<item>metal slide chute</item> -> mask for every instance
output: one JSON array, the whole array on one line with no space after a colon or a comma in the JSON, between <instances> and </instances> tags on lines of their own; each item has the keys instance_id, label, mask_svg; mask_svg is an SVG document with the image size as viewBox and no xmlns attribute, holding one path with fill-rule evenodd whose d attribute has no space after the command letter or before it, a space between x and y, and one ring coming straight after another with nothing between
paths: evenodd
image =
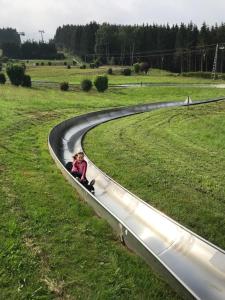
<instances>
[{"instance_id":1,"label":"metal slide chute","mask_svg":"<svg viewBox=\"0 0 225 300\"><path fill-rule=\"evenodd\" d=\"M117 108L93 112L64 121L52 129L49 136L49 147L51 155L64 175L75 188L82 198L88 202L93 208L97 214L106 219L127 247L131 249L144 258L149 265L160 273L173 288L185 298L211 300L225 300L225 252L219 248L187 229L131 193L101 171L86 157L88 164L87 178L95 178L96 182L95 187L95 196L86 190L65 168L66 162L71 161L72 154L82 150L82 140L86 132L92 128L100 124L114 119L162 108L171 107L184 106L184 102L167 102L163 103L147 104ZM205 101L196 101L190 104L195 105L224 100L225 98L218 98Z\"/></svg>"}]
</instances>

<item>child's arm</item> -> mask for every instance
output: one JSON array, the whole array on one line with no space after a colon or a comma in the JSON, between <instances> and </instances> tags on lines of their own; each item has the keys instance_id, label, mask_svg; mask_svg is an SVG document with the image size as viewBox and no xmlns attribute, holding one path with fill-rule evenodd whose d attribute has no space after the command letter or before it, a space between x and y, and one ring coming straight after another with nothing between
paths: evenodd
<instances>
[{"instance_id":1,"label":"child's arm","mask_svg":"<svg viewBox=\"0 0 225 300\"><path fill-rule=\"evenodd\" d=\"M81 181L83 181L86 177L87 163L88 162L84 161L82 163L82 172Z\"/></svg>"},{"instance_id":2,"label":"child's arm","mask_svg":"<svg viewBox=\"0 0 225 300\"><path fill-rule=\"evenodd\" d=\"M76 160L74 160L72 164L72 168L71 172L74 172L72 173L77 172L78 172L78 169L76 165Z\"/></svg>"}]
</instances>

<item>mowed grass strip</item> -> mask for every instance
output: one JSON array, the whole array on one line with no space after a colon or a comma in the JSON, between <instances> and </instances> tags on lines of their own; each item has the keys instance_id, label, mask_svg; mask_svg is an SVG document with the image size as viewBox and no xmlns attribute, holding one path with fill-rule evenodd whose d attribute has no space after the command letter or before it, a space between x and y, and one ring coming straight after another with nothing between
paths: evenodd
<instances>
[{"instance_id":1,"label":"mowed grass strip","mask_svg":"<svg viewBox=\"0 0 225 300\"><path fill-rule=\"evenodd\" d=\"M88 205L79 199L76 193L63 177L50 156L47 145L47 139L50 129L64 119L90 111L116 106L134 104L141 102L158 101L161 95L164 99L172 98L172 94L168 98L169 89L162 90L160 95L158 89L138 89L109 91L103 94L99 94L94 91L88 94L71 92L65 93L58 91L43 89L27 89L8 86L0 86L0 210L1 214L0 223L0 299L180 299L171 288L156 276L142 260L122 246L106 222L96 216ZM181 89L175 99L183 97Z\"/></svg>"},{"instance_id":2,"label":"mowed grass strip","mask_svg":"<svg viewBox=\"0 0 225 300\"><path fill-rule=\"evenodd\" d=\"M85 150L90 158L104 171L135 194L174 219L208 240L225 249L225 190L224 186L225 154L225 102L218 102L205 105L168 109L163 109L117 120L99 126L88 133L84 142Z\"/></svg>"}]
</instances>

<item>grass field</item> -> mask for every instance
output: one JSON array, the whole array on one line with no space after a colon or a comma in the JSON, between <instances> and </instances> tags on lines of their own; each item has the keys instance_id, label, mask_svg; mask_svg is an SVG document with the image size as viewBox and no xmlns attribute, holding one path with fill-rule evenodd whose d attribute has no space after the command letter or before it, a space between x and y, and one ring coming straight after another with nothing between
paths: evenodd
<instances>
[{"instance_id":1,"label":"grass field","mask_svg":"<svg viewBox=\"0 0 225 300\"><path fill-rule=\"evenodd\" d=\"M150 102L185 99L188 94L195 99L223 96L223 90L207 89L183 89L163 87L120 89L112 89L103 94L99 94L93 90L91 93L73 92L64 93L56 90L18 88L9 85L0 87L0 157L0 210L1 214L0 225L0 299L7 299L180 299L162 280L156 276L142 260L122 246L112 233L111 229L104 220L99 219L87 205L79 199L76 193L61 175L51 158L47 146L47 139L50 129L64 119L90 111L111 107ZM101 142L102 150L93 144L93 150L90 150L90 142L88 142L88 152L90 156L94 156L94 151L98 151L96 160L99 165L100 152L104 156L105 150ZM119 174L114 169L113 177L118 179ZM114 166L114 159L112 151L112 166ZM107 139L105 132L101 138ZM131 141L124 140L125 145ZM132 191L136 189L131 185Z\"/></svg>"},{"instance_id":2,"label":"grass field","mask_svg":"<svg viewBox=\"0 0 225 300\"><path fill-rule=\"evenodd\" d=\"M109 67L101 67L97 69L87 69L83 70L78 67L71 67L71 69L67 69L67 67L63 66L40 66L36 67L28 66L27 68L27 72L32 78L32 80L42 80L54 82L60 82L67 81L74 84L79 84L82 80L87 78L93 80L97 75L101 75L106 74ZM148 82L149 83L199 83L225 83L221 80L214 81L210 79L196 78L186 77L180 78L180 76L176 76L173 74L165 71L155 70L153 69L149 74L145 75L139 74L140 75L125 76L120 74L121 67L112 67L116 75L108 75L109 80L109 84L142 83Z\"/></svg>"},{"instance_id":3,"label":"grass field","mask_svg":"<svg viewBox=\"0 0 225 300\"><path fill-rule=\"evenodd\" d=\"M152 205L205 238L225 249L225 194L224 181L225 159L225 102L205 105L172 109L164 109L118 120L109 122L96 128L88 134L85 140L85 148L88 155L99 167L131 191Z\"/></svg>"},{"instance_id":4,"label":"grass field","mask_svg":"<svg viewBox=\"0 0 225 300\"><path fill-rule=\"evenodd\" d=\"M139 258L122 246L113 234L111 229L104 220L99 219L87 205L79 199L76 193L60 173L51 158L47 146L47 139L50 129L59 122L69 117L102 108L140 102L138 97L131 97L134 91L110 91L102 95L93 92L89 94L79 93L63 93L59 91L16 88L9 86L0 86L0 184L1 188L0 199L0 299L180 299L173 291L162 281L154 275L146 264ZM138 92L145 102L149 99L149 90L140 90ZM159 99L156 92L152 97L152 101Z\"/></svg>"}]
</instances>

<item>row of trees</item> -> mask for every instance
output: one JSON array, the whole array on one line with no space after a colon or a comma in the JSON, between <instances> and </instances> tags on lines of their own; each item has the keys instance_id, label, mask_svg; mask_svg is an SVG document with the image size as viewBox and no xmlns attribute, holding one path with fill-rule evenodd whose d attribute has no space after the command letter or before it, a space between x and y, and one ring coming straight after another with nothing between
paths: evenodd
<instances>
[{"instance_id":1,"label":"row of trees","mask_svg":"<svg viewBox=\"0 0 225 300\"><path fill-rule=\"evenodd\" d=\"M148 61L151 67L157 67L166 69L177 72L192 71L207 71L211 70L215 53L215 44L225 42L225 24L217 25L209 27L204 23L200 29L195 25L191 23L187 25L183 24L179 25L150 25L146 24L140 25L114 25L105 23L101 25L94 22L84 25L67 25L57 28L54 40L57 46L62 49L66 49L81 57L88 62L98 59L103 63L130 65L139 61ZM222 62L224 52L220 51L218 56L219 64L223 72L225 67Z\"/></svg>"},{"instance_id":2,"label":"row of trees","mask_svg":"<svg viewBox=\"0 0 225 300\"><path fill-rule=\"evenodd\" d=\"M10 42L3 43L2 45L3 55L10 58L31 59L59 59L64 58L64 55L57 53L57 50L55 44L51 42L49 43L29 41L26 41L26 42L22 44L18 44Z\"/></svg>"}]
</instances>

